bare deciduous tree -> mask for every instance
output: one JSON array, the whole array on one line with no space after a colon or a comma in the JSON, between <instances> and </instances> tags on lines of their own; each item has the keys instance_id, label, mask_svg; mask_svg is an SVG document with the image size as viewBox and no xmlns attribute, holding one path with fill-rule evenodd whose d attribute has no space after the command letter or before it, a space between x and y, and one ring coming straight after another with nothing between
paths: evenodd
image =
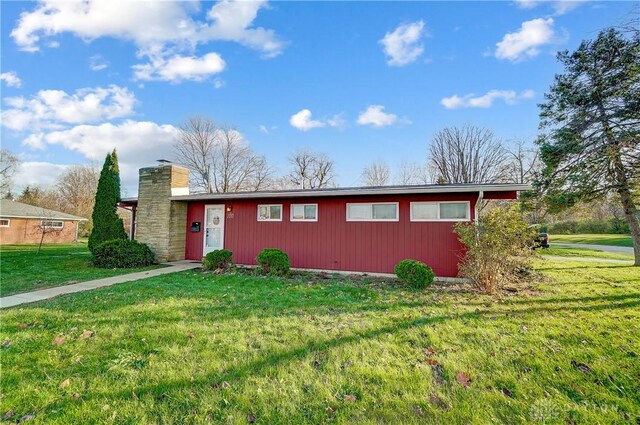
<instances>
[{"instance_id":1,"label":"bare deciduous tree","mask_svg":"<svg viewBox=\"0 0 640 425\"><path fill-rule=\"evenodd\" d=\"M448 127L436 133L432 139L429 151L429 164L436 182L445 184L468 183L487 183L502 182L508 179L505 164L507 157L507 153L500 142L496 140L491 130L470 125L465 125L461 127Z\"/></svg>"},{"instance_id":2,"label":"bare deciduous tree","mask_svg":"<svg viewBox=\"0 0 640 425\"><path fill-rule=\"evenodd\" d=\"M293 168L288 177L291 182L296 188L305 189L316 189L328 187L332 183L335 176L334 169L334 162L325 154L317 153L306 150L300 150L288 158Z\"/></svg>"},{"instance_id":3,"label":"bare deciduous tree","mask_svg":"<svg viewBox=\"0 0 640 425\"><path fill-rule=\"evenodd\" d=\"M267 162L265 157L255 154L241 134L233 128L225 126L220 128L216 132L212 174L215 192L257 191L267 186L267 181L273 173Z\"/></svg>"},{"instance_id":4,"label":"bare deciduous tree","mask_svg":"<svg viewBox=\"0 0 640 425\"><path fill-rule=\"evenodd\" d=\"M90 233L92 226L91 219L100 172L97 164L91 164L87 165L74 165L70 167L57 178L56 187L59 196L62 200L61 205L61 211L71 214L87 218L88 221L80 223L80 233L83 235Z\"/></svg>"},{"instance_id":5,"label":"bare deciduous tree","mask_svg":"<svg viewBox=\"0 0 640 425\"><path fill-rule=\"evenodd\" d=\"M409 162L405 160L402 160L399 165L395 176L394 183L401 185L411 185L426 184L429 182L429 178L426 167L414 162Z\"/></svg>"},{"instance_id":6,"label":"bare deciduous tree","mask_svg":"<svg viewBox=\"0 0 640 425\"><path fill-rule=\"evenodd\" d=\"M194 117L187 120L180 128L180 133L175 146L175 151L178 162L192 170L192 186L208 193L219 192L254 191L265 188L273 173L264 156L257 155L248 144L240 132L229 126L218 126L210 119L199 117Z\"/></svg>"},{"instance_id":7,"label":"bare deciduous tree","mask_svg":"<svg viewBox=\"0 0 640 425\"><path fill-rule=\"evenodd\" d=\"M365 186L383 186L389 184L390 174L390 170L388 165L383 161L377 161L372 163L363 170L362 175L362 179Z\"/></svg>"},{"instance_id":8,"label":"bare deciduous tree","mask_svg":"<svg viewBox=\"0 0 640 425\"><path fill-rule=\"evenodd\" d=\"M536 171L540 170L542 166L539 155L539 150L531 146L527 146L524 141L518 141L515 146L506 150L507 157L506 172L506 177L510 182L517 183L528 183L532 181Z\"/></svg>"},{"instance_id":9,"label":"bare deciduous tree","mask_svg":"<svg viewBox=\"0 0 640 425\"><path fill-rule=\"evenodd\" d=\"M12 179L16 172L20 162L18 158L12 154L9 150L3 148L0 152L0 195L4 195L10 191L12 182Z\"/></svg>"},{"instance_id":10,"label":"bare deciduous tree","mask_svg":"<svg viewBox=\"0 0 640 425\"><path fill-rule=\"evenodd\" d=\"M209 193L213 193L212 174L214 153L215 155L216 135L218 128L214 122L208 119L200 117L190 117L179 129L179 135L175 145L175 152L178 162L186 166L192 171L191 175L192 183L195 187Z\"/></svg>"}]
</instances>

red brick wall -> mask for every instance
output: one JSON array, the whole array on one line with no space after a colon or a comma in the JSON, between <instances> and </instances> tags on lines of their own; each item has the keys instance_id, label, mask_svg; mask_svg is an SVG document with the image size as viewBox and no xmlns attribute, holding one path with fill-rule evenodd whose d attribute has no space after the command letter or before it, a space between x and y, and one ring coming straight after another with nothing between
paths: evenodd
<instances>
[{"instance_id":1,"label":"red brick wall","mask_svg":"<svg viewBox=\"0 0 640 425\"><path fill-rule=\"evenodd\" d=\"M41 219L32 219L10 218L10 223L9 227L0 227L0 244L11 244L34 243L39 243L42 235L40 228ZM76 235L76 222L70 221L64 221L63 229L55 230L50 232L45 235L44 243L70 243L75 241Z\"/></svg>"}]
</instances>

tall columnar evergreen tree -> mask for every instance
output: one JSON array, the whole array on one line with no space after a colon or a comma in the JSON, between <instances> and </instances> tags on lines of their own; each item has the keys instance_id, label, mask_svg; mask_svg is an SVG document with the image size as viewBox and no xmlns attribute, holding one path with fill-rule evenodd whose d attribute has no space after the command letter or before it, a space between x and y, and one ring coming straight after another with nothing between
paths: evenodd
<instances>
[{"instance_id":1,"label":"tall columnar evergreen tree","mask_svg":"<svg viewBox=\"0 0 640 425\"><path fill-rule=\"evenodd\" d=\"M600 32L596 40L583 42L573 54L565 51L558 54L558 59L564 66L564 73L557 75L541 106L541 135L538 142L544 167L536 182L536 186L542 194L551 212L559 211L581 201L605 200L608 194L617 193L632 235L636 266L640 266L640 221L638 217L638 207L635 203L640 187L640 33L623 34L613 28Z\"/></svg>"},{"instance_id":2,"label":"tall columnar evergreen tree","mask_svg":"<svg viewBox=\"0 0 640 425\"><path fill-rule=\"evenodd\" d=\"M122 239L126 239L127 237L122 220L117 215L117 205L120 200L120 182L118 162L115 149L113 152L107 155L99 178L96 195L94 209L92 214L93 224L93 228L88 243L90 251L101 243L109 240Z\"/></svg>"}]
</instances>

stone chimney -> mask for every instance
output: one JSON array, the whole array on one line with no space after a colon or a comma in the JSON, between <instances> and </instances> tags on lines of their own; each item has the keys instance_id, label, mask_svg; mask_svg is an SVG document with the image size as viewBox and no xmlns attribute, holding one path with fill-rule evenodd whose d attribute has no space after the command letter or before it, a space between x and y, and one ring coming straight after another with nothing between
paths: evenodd
<instances>
[{"instance_id":1,"label":"stone chimney","mask_svg":"<svg viewBox=\"0 0 640 425\"><path fill-rule=\"evenodd\" d=\"M172 164L163 164L156 167L143 168L139 170L139 181L136 229L136 240L148 244L160 262L185 260L186 223L187 217L187 202L181 201L171 201L169 197L189 194L189 169Z\"/></svg>"}]
</instances>

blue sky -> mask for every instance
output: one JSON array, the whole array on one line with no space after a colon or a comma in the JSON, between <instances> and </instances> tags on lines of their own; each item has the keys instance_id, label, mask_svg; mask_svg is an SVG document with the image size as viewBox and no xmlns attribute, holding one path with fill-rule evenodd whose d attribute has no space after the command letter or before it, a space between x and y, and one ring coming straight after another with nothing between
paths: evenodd
<instances>
[{"instance_id":1,"label":"blue sky","mask_svg":"<svg viewBox=\"0 0 640 425\"><path fill-rule=\"evenodd\" d=\"M1 2L2 145L20 156L23 162L16 184L50 184L68 164L102 161L107 150L118 147L126 194L135 195L137 169L173 155L171 145L177 126L190 116L198 115L235 126L258 153L265 154L281 175L288 173L287 156L300 147L326 153L336 161L337 181L341 186L359 185L362 169L372 161L383 159L393 168L402 161L424 162L430 137L444 126L471 123L492 129L501 139L533 141L538 130L538 104L560 68L553 55L559 50L576 48L582 39L595 37L599 29L620 23L631 10L633 2L581 2L523 0L506 2L137 2L90 1L82 3L30 2Z\"/></svg>"}]
</instances>

